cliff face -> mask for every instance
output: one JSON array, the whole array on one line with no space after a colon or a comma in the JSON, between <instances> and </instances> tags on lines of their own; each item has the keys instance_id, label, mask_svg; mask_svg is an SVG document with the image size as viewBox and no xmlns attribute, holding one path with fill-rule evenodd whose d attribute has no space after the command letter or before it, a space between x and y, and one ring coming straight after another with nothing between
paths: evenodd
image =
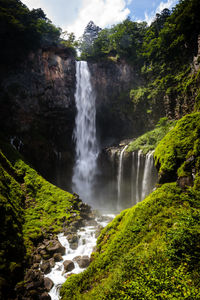
<instances>
[{"instance_id":1,"label":"cliff face","mask_svg":"<svg viewBox=\"0 0 200 300\"><path fill-rule=\"evenodd\" d=\"M31 163L48 178L50 173L55 176L57 161L61 159L63 164L69 164L72 144L72 133L74 125L75 111L74 99L75 83L75 59L73 54L69 49L57 48L42 49L36 53L31 53L26 61L14 71L1 74L0 108L2 113L0 122L2 131L9 137L11 142Z\"/></svg>"},{"instance_id":2,"label":"cliff face","mask_svg":"<svg viewBox=\"0 0 200 300\"><path fill-rule=\"evenodd\" d=\"M165 114L168 118L175 119L179 119L183 116L189 113L193 112L194 109L199 109L200 107L200 101L199 103L200 97L200 35L198 36L197 45L197 49L196 54L193 58L190 65L191 69L191 72L189 73L188 80L185 84L183 82L183 88L177 92L174 92L172 88L171 91L168 95L166 94L165 93L164 100ZM180 81L182 80L180 77Z\"/></svg>"},{"instance_id":3,"label":"cliff face","mask_svg":"<svg viewBox=\"0 0 200 300\"><path fill-rule=\"evenodd\" d=\"M89 67L91 72L91 81L96 93L97 113L97 128L98 134L102 143L107 146L116 140L118 140L124 136L133 135L134 131L134 126L137 120L133 118L133 107L129 95L131 88L141 83L141 79L137 73L135 68L124 61L119 62L109 61L105 62L89 63Z\"/></svg>"},{"instance_id":4,"label":"cliff face","mask_svg":"<svg viewBox=\"0 0 200 300\"><path fill-rule=\"evenodd\" d=\"M96 93L97 113L97 130L102 146L109 146L122 139L131 137L132 138L140 135L154 126L160 118L165 115L163 98L156 99L151 107L147 98L146 97L141 101L135 104L130 95L132 89L135 89L141 86L145 86L145 80L136 67L123 60L119 62L110 61L104 62L90 63L89 65L91 73L91 79ZM151 114L148 113L151 108Z\"/></svg>"}]
</instances>

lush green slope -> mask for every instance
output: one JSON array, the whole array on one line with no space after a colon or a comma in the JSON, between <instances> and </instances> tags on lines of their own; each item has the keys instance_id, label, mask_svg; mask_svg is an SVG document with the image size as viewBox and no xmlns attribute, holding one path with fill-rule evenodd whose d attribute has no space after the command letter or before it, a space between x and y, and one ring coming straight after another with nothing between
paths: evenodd
<instances>
[{"instance_id":1,"label":"lush green slope","mask_svg":"<svg viewBox=\"0 0 200 300\"><path fill-rule=\"evenodd\" d=\"M182 177L190 176L191 178L198 169L199 167L200 140L200 113L195 113L187 115L177 122L175 128L165 136L156 149L155 154L155 162L159 169L160 182L168 182L176 180L177 176Z\"/></svg>"},{"instance_id":2,"label":"lush green slope","mask_svg":"<svg viewBox=\"0 0 200 300\"><path fill-rule=\"evenodd\" d=\"M183 191L176 182L166 183L161 186L143 201L132 208L124 211L111 222L103 231L98 239L97 250L93 256L93 261L87 270L79 275L72 275L64 284L61 291L62 299L162 299L200 299L200 228L200 192L198 187L199 183L199 157L200 153L199 149L189 154L195 157L195 179L193 187L185 187ZM163 144L165 162L169 161L167 155L171 142L169 136L175 138L174 149L174 160L179 159L179 150L182 151L182 163L188 159L189 151L196 148L198 137L195 133L199 132L199 122L200 112L181 119L177 124L160 143L156 150L158 154ZM185 143L181 150L183 140L178 136L187 137L191 136L190 143ZM179 165L175 165L174 171L176 175Z\"/></svg>"},{"instance_id":3,"label":"lush green slope","mask_svg":"<svg viewBox=\"0 0 200 300\"><path fill-rule=\"evenodd\" d=\"M74 208L77 203L74 196L56 187L48 182L43 178L33 169L29 165L24 162L18 153L13 147L5 143L1 143L0 162L0 205L1 227L0 240L1 238L0 261L0 294L5 292L7 298L9 295L8 290L12 294L14 291L14 286L18 281L23 279L23 273L25 268L28 264L34 246L50 233L61 232L64 224L66 227L73 220L79 218L79 211ZM8 160L2 152L6 153Z\"/></svg>"},{"instance_id":4,"label":"lush green slope","mask_svg":"<svg viewBox=\"0 0 200 300\"><path fill-rule=\"evenodd\" d=\"M165 117L160 119L155 128L151 131L147 132L141 136L131 142L128 147L126 151L130 152L135 151L142 150L143 154L146 154L150 151L156 150L155 149L158 144L167 133L174 127L175 123L175 121L170 121Z\"/></svg>"}]
</instances>

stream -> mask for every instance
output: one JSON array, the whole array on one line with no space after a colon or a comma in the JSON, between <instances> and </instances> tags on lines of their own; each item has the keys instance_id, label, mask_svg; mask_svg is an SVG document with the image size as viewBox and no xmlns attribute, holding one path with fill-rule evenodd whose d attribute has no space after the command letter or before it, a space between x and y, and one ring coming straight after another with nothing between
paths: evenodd
<instances>
[{"instance_id":1,"label":"stream","mask_svg":"<svg viewBox=\"0 0 200 300\"><path fill-rule=\"evenodd\" d=\"M77 232L78 238L79 236L78 246L76 250L71 249L68 241L66 236L62 233L58 234L58 238L61 244L65 247L66 251L65 255L63 256L63 260L59 262L56 262L54 268L52 268L51 272L45 276L49 278L53 281L54 285L52 289L50 290L49 294L52 300L60 300L59 292L61 285L65 282L67 277L71 274L77 274L85 270L87 268L80 268L78 262L74 260L78 257L90 257L91 253L92 253L97 241L96 233L99 227L104 227L116 216L112 214L106 214L96 218L96 225L85 226L80 228ZM74 269L65 273L64 268L63 262L67 260L73 261L74 265Z\"/></svg>"}]
</instances>

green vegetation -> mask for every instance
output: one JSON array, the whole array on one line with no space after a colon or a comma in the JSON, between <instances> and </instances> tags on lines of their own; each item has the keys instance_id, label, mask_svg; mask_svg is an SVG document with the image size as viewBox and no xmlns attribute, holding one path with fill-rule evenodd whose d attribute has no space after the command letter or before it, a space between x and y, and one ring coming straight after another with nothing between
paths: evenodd
<instances>
[{"instance_id":1,"label":"green vegetation","mask_svg":"<svg viewBox=\"0 0 200 300\"><path fill-rule=\"evenodd\" d=\"M157 147L154 156L156 165L159 170L160 182L168 182L176 180L177 176L181 177L184 176L188 176L192 177L193 169L198 170L199 168L199 157L198 159L200 148L200 113L195 113L184 116L182 119L178 121L174 129L169 132L162 140Z\"/></svg>"},{"instance_id":2,"label":"green vegetation","mask_svg":"<svg viewBox=\"0 0 200 300\"><path fill-rule=\"evenodd\" d=\"M0 213L1 225L0 238L1 242L0 257L0 289L4 294L4 289L6 292L8 281L12 287L14 286L19 278L22 278L23 274L23 257L25 257L25 250L22 231L22 225L24 222L24 197L17 174L5 157L1 152L0 155ZM7 292L7 296L9 296L8 291Z\"/></svg>"},{"instance_id":3,"label":"green vegetation","mask_svg":"<svg viewBox=\"0 0 200 300\"><path fill-rule=\"evenodd\" d=\"M158 144L167 133L174 127L175 123L175 121L170 121L165 117L163 118L161 118L159 122L157 124L154 130L148 132L137 138L137 139L130 143L126 151L130 152L135 151L142 150L143 154L147 154L150 151L155 150Z\"/></svg>"},{"instance_id":4,"label":"green vegetation","mask_svg":"<svg viewBox=\"0 0 200 300\"><path fill-rule=\"evenodd\" d=\"M62 299L107 299L198 299L200 296L200 279L198 273L200 269L199 258L200 238L199 240L200 226L200 205L198 200L200 195L199 191L192 189L186 193L182 193L180 188L174 183L166 184L159 188L143 201L134 207L123 212L110 223L102 232L98 240L97 248L97 252L93 254L93 261L86 271L79 275L72 275L65 283L62 288L61 293Z\"/></svg>"},{"instance_id":5,"label":"green vegetation","mask_svg":"<svg viewBox=\"0 0 200 300\"><path fill-rule=\"evenodd\" d=\"M44 46L58 45L62 40L62 45L74 48L74 40L72 40L72 35L68 36L66 41L60 39L61 32L61 28L56 27L46 16L42 9L34 9L30 11L20 0L0 0L0 24L1 28L0 35L1 44L0 53L0 63L4 65L12 64L12 65L22 60L27 56L30 51L36 51L39 47Z\"/></svg>"},{"instance_id":6,"label":"green vegetation","mask_svg":"<svg viewBox=\"0 0 200 300\"><path fill-rule=\"evenodd\" d=\"M73 195L54 186L38 175L38 173L22 160L22 158L14 148L5 142L1 142L0 163L0 199L1 231L0 236L2 244L0 252L0 288L4 290L8 290L9 283L12 287L21 279L23 279L23 271L32 252L34 246L46 236L50 233L57 233L62 231L63 225L67 226L71 221L79 218L79 211L73 208L76 201ZM7 158L2 154L6 153Z\"/></svg>"},{"instance_id":7,"label":"green vegetation","mask_svg":"<svg viewBox=\"0 0 200 300\"><path fill-rule=\"evenodd\" d=\"M198 72L191 67L191 63L198 50L198 36L200 32L200 22L198 13L199 7L199 0L181 0L172 11L165 9L159 14L158 13L150 26L145 23L140 23L134 22L128 19L116 25L109 29L103 29L91 45L88 51L82 51L82 59L97 61L100 60L110 60L114 63L124 60L132 64L138 75L142 78L141 82L130 91L130 99L133 105L135 113L139 113L141 105L146 108L146 118L156 119L154 113L160 104L162 108L161 100L165 97L168 97L172 101L171 105L174 110L178 101L183 102L183 99L192 99L196 106L197 111L199 108L199 88L200 80ZM186 107L186 113L191 112L193 107ZM180 116L184 115L180 112Z\"/></svg>"},{"instance_id":8,"label":"green vegetation","mask_svg":"<svg viewBox=\"0 0 200 300\"><path fill-rule=\"evenodd\" d=\"M87 270L78 275L73 275L66 281L61 290L62 300L69 299L142 299L186 299L191 300L200 299L200 201L200 172L200 152L199 135L200 113L193 113L182 118L176 125L162 140L158 145L155 152L156 161L162 171L166 175L173 169L174 174L170 173L170 182L177 176L176 171L180 172L180 164L182 168L181 171L195 172L195 178L192 187L186 186L182 189L176 182L166 183L159 187L143 201L132 208L124 211L113 220L102 232L98 239L97 250L93 255L93 260ZM166 119L162 119L159 126L166 126Z\"/></svg>"},{"instance_id":9,"label":"green vegetation","mask_svg":"<svg viewBox=\"0 0 200 300\"><path fill-rule=\"evenodd\" d=\"M81 59L93 59L95 60L108 58L114 60L118 58L130 58L131 61L134 62L138 60L139 50L141 46L141 42L144 36L146 25L146 23L142 23L132 22L129 18L121 23L114 26L110 29L104 29L99 32L98 37L89 47L79 47L84 49L81 54Z\"/></svg>"}]
</instances>

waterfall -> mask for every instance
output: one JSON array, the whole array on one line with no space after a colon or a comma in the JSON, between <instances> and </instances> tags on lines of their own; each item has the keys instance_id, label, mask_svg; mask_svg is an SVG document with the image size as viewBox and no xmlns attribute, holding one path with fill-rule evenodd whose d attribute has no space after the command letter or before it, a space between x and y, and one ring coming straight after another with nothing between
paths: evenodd
<instances>
[{"instance_id":1,"label":"waterfall","mask_svg":"<svg viewBox=\"0 0 200 300\"><path fill-rule=\"evenodd\" d=\"M135 165L135 152L132 152L132 163L131 178L131 200L132 204L134 204L135 196L135 188L134 181Z\"/></svg>"},{"instance_id":2,"label":"waterfall","mask_svg":"<svg viewBox=\"0 0 200 300\"><path fill-rule=\"evenodd\" d=\"M81 61L76 63L76 86L75 99L77 111L77 114L75 122L74 137L76 144L76 159L72 178L73 190L79 194L87 203L91 203L92 197L92 189L94 184L95 176L97 173L97 166L98 148L96 134L96 116L95 95L91 85L90 78L90 74L87 62Z\"/></svg>"},{"instance_id":3,"label":"waterfall","mask_svg":"<svg viewBox=\"0 0 200 300\"><path fill-rule=\"evenodd\" d=\"M121 188L123 177L123 156L124 152L128 146L127 144L122 150L120 153L119 160L118 172L117 181L117 187L118 199L117 208L118 210L120 209L119 205L120 207L121 192Z\"/></svg>"},{"instance_id":4,"label":"waterfall","mask_svg":"<svg viewBox=\"0 0 200 300\"><path fill-rule=\"evenodd\" d=\"M136 202L137 204L140 200L140 185L139 176L141 171L140 168L140 164L142 152L142 150L139 150L138 153L137 165L136 176Z\"/></svg>"},{"instance_id":5,"label":"waterfall","mask_svg":"<svg viewBox=\"0 0 200 300\"><path fill-rule=\"evenodd\" d=\"M150 178L152 173L153 163L153 155L154 151L148 152L145 158L145 162L144 173L142 184L142 199L144 199L149 193L151 189L151 185Z\"/></svg>"}]
</instances>

